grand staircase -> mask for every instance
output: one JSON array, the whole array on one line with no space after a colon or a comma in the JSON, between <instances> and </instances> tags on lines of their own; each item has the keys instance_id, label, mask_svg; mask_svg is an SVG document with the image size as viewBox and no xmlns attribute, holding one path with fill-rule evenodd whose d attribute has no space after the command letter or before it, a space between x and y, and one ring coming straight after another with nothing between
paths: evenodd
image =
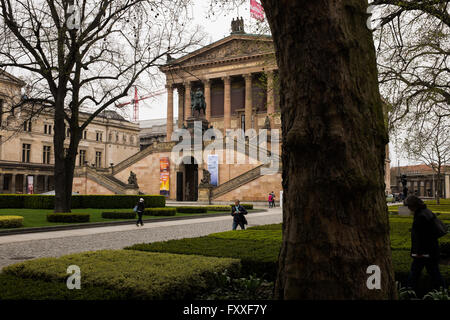
<instances>
[{"instance_id":1,"label":"grand staircase","mask_svg":"<svg viewBox=\"0 0 450 320\"><path fill-rule=\"evenodd\" d=\"M90 180L95 182L116 194L126 194L128 190L133 188L116 178L109 174L105 172L98 171L95 169L87 166L85 167L75 169L75 177L86 177Z\"/></svg>"},{"instance_id":2,"label":"grand staircase","mask_svg":"<svg viewBox=\"0 0 450 320\"><path fill-rule=\"evenodd\" d=\"M270 167L270 163L267 164L263 164L256 167L218 186L212 189L212 194L210 198L215 199L225 194L262 176L261 169ZM281 172L281 166L278 170L278 172Z\"/></svg>"}]
</instances>

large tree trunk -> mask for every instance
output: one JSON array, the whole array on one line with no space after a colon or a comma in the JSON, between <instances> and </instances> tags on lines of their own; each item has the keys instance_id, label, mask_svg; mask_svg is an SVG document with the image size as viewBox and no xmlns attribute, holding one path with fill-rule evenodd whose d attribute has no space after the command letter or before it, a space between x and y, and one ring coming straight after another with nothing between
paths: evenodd
<instances>
[{"instance_id":1,"label":"large tree trunk","mask_svg":"<svg viewBox=\"0 0 450 320\"><path fill-rule=\"evenodd\" d=\"M76 157L79 139L77 134L72 133L70 139L70 143L67 154L65 156L64 148L64 144L66 133L66 127L64 123L64 109L55 105L54 146L55 166L54 170L55 190L55 203L54 212L64 213L65 212L71 212L71 203L72 189Z\"/></svg>"},{"instance_id":2,"label":"large tree trunk","mask_svg":"<svg viewBox=\"0 0 450 320\"><path fill-rule=\"evenodd\" d=\"M279 70L283 144L282 149L283 179L283 241L279 259L279 267L274 297L281 299L388 299L397 297L391 261L388 216L385 194L384 175L385 146L388 141L378 87L375 54L371 32L366 27L367 0L298 0L262 0L273 34ZM366 284L368 277L367 268L372 265L378 265L381 271L381 289L369 290Z\"/></svg>"}]
</instances>

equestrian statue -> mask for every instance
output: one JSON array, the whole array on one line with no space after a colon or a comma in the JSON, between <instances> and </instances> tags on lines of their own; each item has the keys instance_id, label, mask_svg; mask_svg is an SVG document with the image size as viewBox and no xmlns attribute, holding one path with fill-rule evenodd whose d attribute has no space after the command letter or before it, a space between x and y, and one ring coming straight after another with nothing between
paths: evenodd
<instances>
[{"instance_id":1,"label":"equestrian statue","mask_svg":"<svg viewBox=\"0 0 450 320\"><path fill-rule=\"evenodd\" d=\"M194 111L197 110L200 117L201 113L201 109L203 111L203 115L205 115L206 108L206 104L204 95L201 89L199 88L197 88L197 90L195 92L191 93L191 103L192 115L194 115Z\"/></svg>"}]
</instances>

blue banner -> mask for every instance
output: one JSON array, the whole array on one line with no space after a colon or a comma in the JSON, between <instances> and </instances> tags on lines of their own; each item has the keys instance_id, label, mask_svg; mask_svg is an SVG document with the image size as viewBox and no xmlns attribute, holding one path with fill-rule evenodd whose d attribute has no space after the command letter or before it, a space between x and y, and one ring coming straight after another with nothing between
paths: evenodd
<instances>
[{"instance_id":1,"label":"blue banner","mask_svg":"<svg viewBox=\"0 0 450 320\"><path fill-rule=\"evenodd\" d=\"M218 167L219 169L218 156L219 155L208 155L208 162L207 160L208 171L210 172L211 176L211 184L215 186L218 186L219 184Z\"/></svg>"}]
</instances>

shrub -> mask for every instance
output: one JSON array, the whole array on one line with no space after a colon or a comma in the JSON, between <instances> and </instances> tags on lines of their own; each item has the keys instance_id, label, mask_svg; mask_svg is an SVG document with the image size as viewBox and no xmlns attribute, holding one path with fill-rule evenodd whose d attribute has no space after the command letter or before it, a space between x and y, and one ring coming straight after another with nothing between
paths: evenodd
<instances>
[{"instance_id":1,"label":"shrub","mask_svg":"<svg viewBox=\"0 0 450 320\"><path fill-rule=\"evenodd\" d=\"M1 194L0 197L0 208L24 208L23 204L24 202L24 195L6 194Z\"/></svg>"},{"instance_id":2,"label":"shrub","mask_svg":"<svg viewBox=\"0 0 450 320\"><path fill-rule=\"evenodd\" d=\"M54 196L52 195L25 195L23 198L23 208L36 209L53 209L54 207Z\"/></svg>"},{"instance_id":3,"label":"shrub","mask_svg":"<svg viewBox=\"0 0 450 320\"><path fill-rule=\"evenodd\" d=\"M161 195L73 195L71 206L73 208L107 208L111 209L124 208L133 208L140 198L143 198L145 206L149 208L154 207L165 207L165 197ZM4 194L0 196L0 208L19 208L42 209L54 209L54 195L16 195Z\"/></svg>"},{"instance_id":4,"label":"shrub","mask_svg":"<svg viewBox=\"0 0 450 320\"><path fill-rule=\"evenodd\" d=\"M265 240L264 231L256 231L262 233L257 240L251 239L251 237L241 236L241 234L251 233L256 237L255 231L248 229L244 231L227 232L231 235L228 237L222 233L201 237L176 240L172 240L164 242L157 242L149 244L138 244L125 248L129 250L137 250L151 252L163 252L192 255L199 255L215 257L237 258L241 260L242 273L245 276L255 275L272 281L276 275L278 256L281 244L281 241L274 240L273 234L269 231ZM277 237L281 240L281 234ZM239 239L233 238L233 235Z\"/></svg>"},{"instance_id":5,"label":"shrub","mask_svg":"<svg viewBox=\"0 0 450 320\"><path fill-rule=\"evenodd\" d=\"M175 216L177 211L176 208L150 208L144 210L144 215L157 216Z\"/></svg>"},{"instance_id":6,"label":"shrub","mask_svg":"<svg viewBox=\"0 0 450 320\"><path fill-rule=\"evenodd\" d=\"M125 249L155 252L167 252L181 254L195 254L207 256L237 258L241 260L243 275L248 276L252 274L273 281L276 274L278 262L278 256L281 245L281 224L275 225L260 226L249 228L244 231L231 231L213 234L203 237L167 241L148 244L137 244ZM393 218L391 222L392 259L395 273L395 279L405 284L411 263L409 229L412 223L402 218ZM430 277L424 276L419 286L420 292L430 292ZM447 283L450 282L450 266L441 265L440 268ZM439 243L448 243L448 239L441 239Z\"/></svg>"},{"instance_id":7,"label":"shrub","mask_svg":"<svg viewBox=\"0 0 450 320\"><path fill-rule=\"evenodd\" d=\"M80 205L79 209L80 208L107 208L111 209L126 208L132 208L136 205L140 198L143 198L145 207L149 208L156 207L165 207L165 197L161 195L74 195L71 199L76 199L72 206L73 209L75 204Z\"/></svg>"},{"instance_id":8,"label":"shrub","mask_svg":"<svg viewBox=\"0 0 450 320\"><path fill-rule=\"evenodd\" d=\"M136 217L136 213L134 211L132 212L102 212L102 218L107 219L133 219Z\"/></svg>"},{"instance_id":9,"label":"shrub","mask_svg":"<svg viewBox=\"0 0 450 320\"><path fill-rule=\"evenodd\" d=\"M50 222L55 222L74 223L78 223L89 222L90 220L90 214L86 213L48 213L47 216L47 221Z\"/></svg>"},{"instance_id":10,"label":"shrub","mask_svg":"<svg viewBox=\"0 0 450 320\"><path fill-rule=\"evenodd\" d=\"M127 250L104 250L93 252L87 252L69 255L58 258L44 258L28 261L6 267L2 270L6 276L64 284L68 276L66 270L69 265L78 265L82 272L82 290L65 290L84 292L85 288L102 288L120 293L120 299L191 299L200 293L210 290L216 286L215 273L227 270L236 275L239 275L239 260L194 256L142 252ZM3 284L0 283L0 298L3 294ZM13 290L9 289L9 295L14 294ZM87 296L81 298L88 299L93 297Z\"/></svg>"},{"instance_id":11,"label":"shrub","mask_svg":"<svg viewBox=\"0 0 450 320\"><path fill-rule=\"evenodd\" d=\"M226 212L230 212L230 206L226 205L208 205L204 207L206 207L208 211L215 211Z\"/></svg>"},{"instance_id":12,"label":"shrub","mask_svg":"<svg viewBox=\"0 0 450 320\"><path fill-rule=\"evenodd\" d=\"M198 206L180 206L175 208L178 213L207 213L207 209L208 210L206 207Z\"/></svg>"},{"instance_id":13,"label":"shrub","mask_svg":"<svg viewBox=\"0 0 450 320\"><path fill-rule=\"evenodd\" d=\"M23 226L23 219L25 219L21 216L0 216L0 228L18 228Z\"/></svg>"},{"instance_id":14,"label":"shrub","mask_svg":"<svg viewBox=\"0 0 450 320\"><path fill-rule=\"evenodd\" d=\"M252 210L253 208L253 204L249 204L241 203L240 205L246 209L248 210ZM235 205L234 204L230 204L231 207Z\"/></svg>"}]
</instances>

